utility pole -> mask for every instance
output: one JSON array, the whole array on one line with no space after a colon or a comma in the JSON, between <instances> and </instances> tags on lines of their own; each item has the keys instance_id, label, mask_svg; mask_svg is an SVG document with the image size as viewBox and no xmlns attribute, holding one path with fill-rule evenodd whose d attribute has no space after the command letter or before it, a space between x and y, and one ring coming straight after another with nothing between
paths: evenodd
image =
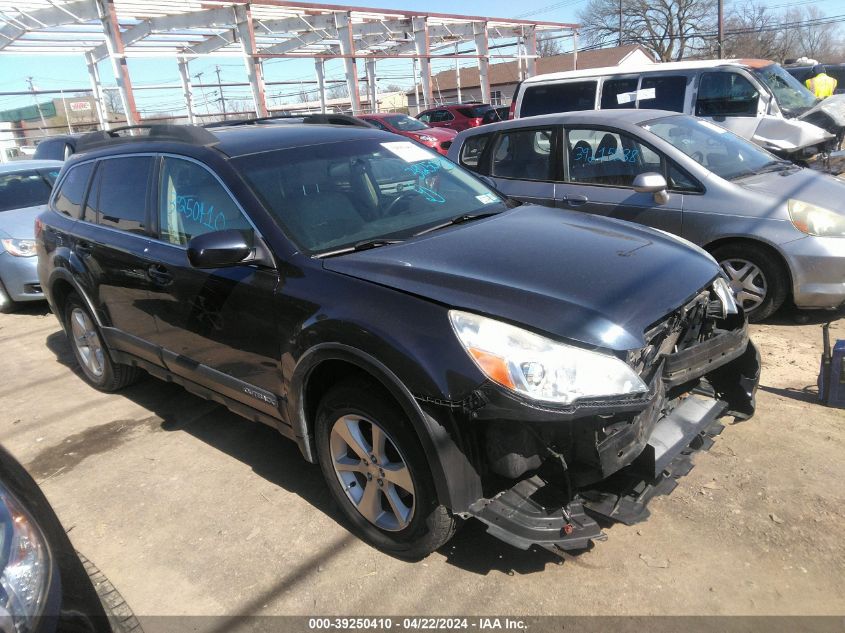
<instances>
[{"instance_id":1,"label":"utility pole","mask_svg":"<svg viewBox=\"0 0 845 633\"><path fill-rule=\"evenodd\" d=\"M622 36L623 29L623 0L619 0L618 33L618 46L622 47L623 35Z\"/></svg>"},{"instance_id":2,"label":"utility pole","mask_svg":"<svg viewBox=\"0 0 845 633\"><path fill-rule=\"evenodd\" d=\"M457 103L462 103L461 85L461 81L459 65L459 59L457 56L459 51L459 47L457 41L455 44L455 71L456 77L457 99Z\"/></svg>"},{"instance_id":3,"label":"utility pole","mask_svg":"<svg viewBox=\"0 0 845 633\"><path fill-rule=\"evenodd\" d=\"M723 20L724 14L723 0L718 0L718 32L717 36L718 56L719 60L724 58L723 42L724 28Z\"/></svg>"},{"instance_id":4,"label":"utility pole","mask_svg":"<svg viewBox=\"0 0 845 633\"><path fill-rule=\"evenodd\" d=\"M210 108L209 104L204 88L204 86L201 81L201 78L205 71L201 71L192 76L196 79L201 91L207 114L210 114Z\"/></svg>"},{"instance_id":5,"label":"utility pole","mask_svg":"<svg viewBox=\"0 0 845 633\"><path fill-rule=\"evenodd\" d=\"M42 125L42 127L46 128L46 121L41 108L33 83L33 77L27 77L27 81L30 91L33 96L37 110L39 114Z\"/></svg>"},{"instance_id":6,"label":"utility pole","mask_svg":"<svg viewBox=\"0 0 845 633\"><path fill-rule=\"evenodd\" d=\"M217 77L218 88L219 94L219 101L224 121L227 119L227 115L225 97L224 97L222 84L220 76L220 66L216 64L215 70Z\"/></svg>"}]
</instances>

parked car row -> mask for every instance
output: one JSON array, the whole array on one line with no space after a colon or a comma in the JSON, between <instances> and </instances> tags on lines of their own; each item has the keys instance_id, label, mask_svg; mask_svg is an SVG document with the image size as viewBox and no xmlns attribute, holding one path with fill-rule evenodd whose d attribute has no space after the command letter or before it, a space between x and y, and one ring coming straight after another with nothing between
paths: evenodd
<instances>
[{"instance_id":1,"label":"parked car row","mask_svg":"<svg viewBox=\"0 0 845 633\"><path fill-rule=\"evenodd\" d=\"M132 383L144 371L223 404L240 415L269 424L297 443L305 459L319 464L328 487L355 533L377 548L408 559L422 557L451 539L460 518L476 517L492 534L520 548L573 549L604 538L595 515L629 523L644 519L646 502L684 472L689 446L704 446L718 416L753 416L760 361L726 277L711 256L678 237L629 222L515 201L499 193L482 178L430 149L374 127L264 123L223 127L152 126L144 138L98 132L79 139L36 226L39 280L54 313L64 328L85 380L100 391L115 391ZM535 150L557 153L560 132L534 138Z\"/></svg>"}]
</instances>

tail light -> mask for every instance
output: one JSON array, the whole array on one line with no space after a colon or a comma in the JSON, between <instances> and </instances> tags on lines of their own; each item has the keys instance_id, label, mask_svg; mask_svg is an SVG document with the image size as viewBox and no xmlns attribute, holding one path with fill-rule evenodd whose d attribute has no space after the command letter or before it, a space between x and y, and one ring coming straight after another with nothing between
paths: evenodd
<instances>
[{"instance_id":1,"label":"tail light","mask_svg":"<svg viewBox=\"0 0 845 633\"><path fill-rule=\"evenodd\" d=\"M509 112L508 119L510 120L515 119L515 114L517 98L519 94L521 86L523 82L520 81L514 90L511 103L509 108Z\"/></svg>"}]
</instances>

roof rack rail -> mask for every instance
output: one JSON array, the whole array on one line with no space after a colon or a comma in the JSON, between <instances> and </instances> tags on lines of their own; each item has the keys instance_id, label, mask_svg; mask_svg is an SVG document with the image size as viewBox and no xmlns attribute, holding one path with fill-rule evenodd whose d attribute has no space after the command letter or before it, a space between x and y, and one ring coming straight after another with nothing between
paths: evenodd
<instances>
[{"instance_id":1,"label":"roof rack rail","mask_svg":"<svg viewBox=\"0 0 845 633\"><path fill-rule=\"evenodd\" d=\"M206 146L218 143L219 139L210 132L202 127L193 125L149 124L145 125L123 126L108 130L92 132L82 136L77 140L76 147L77 152L87 151L95 148L108 146L116 143L143 142L152 140L161 141L174 141ZM145 134L127 135L121 132L145 131Z\"/></svg>"},{"instance_id":2,"label":"roof rack rail","mask_svg":"<svg viewBox=\"0 0 845 633\"><path fill-rule=\"evenodd\" d=\"M232 127L244 125L255 125L265 123L270 123L287 120L297 120L304 124L333 125L350 125L362 127L373 127L372 125L356 117L344 114L337 113L315 114L308 114L300 115L286 113L262 117L233 120L227 120L204 124L203 128Z\"/></svg>"}]
</instances>

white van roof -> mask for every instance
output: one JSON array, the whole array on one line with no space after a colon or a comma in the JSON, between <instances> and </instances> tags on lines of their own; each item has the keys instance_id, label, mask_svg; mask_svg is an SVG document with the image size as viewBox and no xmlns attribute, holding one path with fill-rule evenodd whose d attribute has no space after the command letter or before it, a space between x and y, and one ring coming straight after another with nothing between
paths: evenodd
<instances>
[{"instance_id":1,"label":"white van roof","mask_svg":"<svg viewBox=\"0 0 845 633\"><path fill-rule=\"evenodd\" d=\"M725 60L702 60L675 62L670 62L625 66L617 66L543 74L528 78L524 81L524 85L570 79L598 77L612 75L622 75L652 73L713 68L727 66L739 66L747 68L760 68L775 63L771 60L755 59L727 59Z\"/></svg>"}]
</instances>

